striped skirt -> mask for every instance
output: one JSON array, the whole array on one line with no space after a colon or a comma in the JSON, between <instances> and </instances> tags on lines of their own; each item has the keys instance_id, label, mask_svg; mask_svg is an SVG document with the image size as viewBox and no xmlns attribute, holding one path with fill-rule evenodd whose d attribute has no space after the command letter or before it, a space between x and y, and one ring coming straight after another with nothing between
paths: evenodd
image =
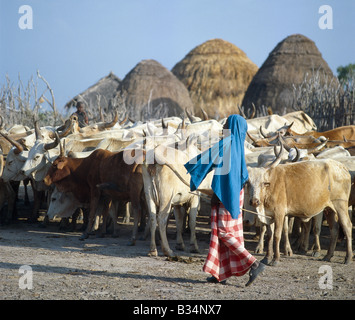
<instances>
[{"instance_id":1,"label":"striped skirt","mask_svg":"<svg viewBox=\"0 0 355 320\"><path fill-rule=\"evenodd\" d=\"M222 281L231 276L241 276L245 274L256 260L244 247L243 227L243 222L242 213L239 214L238 219L232 219L231 215L225 208L221 202L219 205L212 207L211 214L211 236L208 255L205 263L203 267L203 271L212 274L217 280ZM242 190L240 194L240 204L242 208L244 198L244 190Z\"/></svg>"}]
</instances>

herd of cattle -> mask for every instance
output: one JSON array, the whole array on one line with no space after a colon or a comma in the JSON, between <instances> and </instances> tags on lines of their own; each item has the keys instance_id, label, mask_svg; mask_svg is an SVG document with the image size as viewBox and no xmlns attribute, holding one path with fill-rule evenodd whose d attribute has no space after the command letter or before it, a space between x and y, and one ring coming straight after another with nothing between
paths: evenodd
<instances>
[{"instance_id":1,"label":"herd of cattle","mask_svg":"<svg viewBox=\"0 0 355 320\"><path fill-rule=\"evenodd\" d=\"M135 245L139 225L144 226L146 216L149 220L145 227L146 236L150 232L150 255L158 255L155 236L158 227L163 255L170 256L174 254L169 245L166 234L166 228L170 213L174 211L177 234L176 249L185 249L182 235L187 212L190 229L190 251L197 251L196 222L202 196L210 197L213 172L208 175L196 192L190 192L189 177L184 167L185 163L217 142L223 135L223 126L226 120L200 119L187 113L188 118L171 117L143 123L131 121L127 118L119 123L117 113L111 122L101 122L80 128L76 117L72 116L60 127L39 127L38 122L34 121L34 130L19 125L5 130L4 119L0 119L0 145L2 152L0 159L0 207L7 201L7 211L3 213L2 222L6 223L14 218L17 192L20 181L26 186L30 183L34 196L34 206L29 218L37 222L40 203L47 199L46 219L75 217L80 207L86 214L86 227L80 239L84 240L99 226L99 233L105 233L107 221L113 221L114 233L118 232L118 214L124 209L133 215L134 224L130 244ZM345 263L352 262L352 212L348 208L355 205L354 181L355 177L355 126L340 127L326 132L317 132L313 120L301 110L281 116L273 115L251 119L247 119L248 133L245 143L245 155L250 178L245 187L244 216L245 223L261 226L260 241L257 248L258 252L263 252L264 234L268 234L267 254L263 260L269 264L277 264L280 258L280 238L284 236L286 254L292 254L288 236L291 222L299 227L301 248L308 251L309 236L312 223L315 241L313 252L315 256L319 255L320 249L319 239L323 217L327 219L331 232L331 240L325 260L329 261L334 254L340 229L343 233L347 244Z\"/></svg>"}]
</instances>

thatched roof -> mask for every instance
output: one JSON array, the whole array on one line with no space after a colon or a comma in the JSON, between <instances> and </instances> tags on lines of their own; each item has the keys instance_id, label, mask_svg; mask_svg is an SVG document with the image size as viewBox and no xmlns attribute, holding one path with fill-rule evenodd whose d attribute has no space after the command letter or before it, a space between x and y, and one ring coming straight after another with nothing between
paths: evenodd
<instances>
[{"instance_id":1,"label":"thatched roof","mask_svg":"<svg viewBox=\"0 0 355 320\"><path fill-rule=\"evenodd\" d=\"M221 39L214 39L205 42L192 50L179 62L173 67L172 71L185 85L188 89L192 100L195 106L195 113L201 116L200 111L201 107L208 113L209 117L225 117L233 113L238 113L238 106L240 106L245 92L250 82L259 68L249 59L245 53L233 44Z\"/></svg>"},{"instance_id":2,"label":"thatched roof","mask_svg":"<svg viewBox=\"0 0 355 320\"><path fill-rule=\"evenodd\" d=\"M158 62L154 60L143 60L136 65L125 77L121 83L117 94L124 102L128 116L135 121L142 120L144 121L154 119L171 116L179 116L183 114L185 108L192 108L192 102L188 92L184 85L167 69Z\"/></svg>"},{"instance_id":3,"label":"thatched roof","mask_svg":"<svg viewBox=\"0 0 355 320\"><path fill-rule=\"evenodd\" d=\"M97 114L100 105L104 113L111 112L111 101L116 95L121 80L110 71L109 75L105 76L96 83L83 92L79 94L72 99L65 105L65 109L70 109L71 107L75 107L78 101L84 101L86 109L89 113L94 115Z\"/></svg>"},{"instance_id":4,"label":"thatched roof","mask_svg":"<svg viewBox=\"0 0 355 320\"><path fill-rule=\"evenodd\" d=\"M293 95L293 85L298 85L302 83L306 75L311 76L315 72L320 72L329 77L333 77L333 73L324 59L313 41L302 35L296 34L287 37L274 48L254 77L245 94L242 104L247 111L252 108L252 103L254 103L259 113L262 105L272 108L273 112L282 115L286 112L295 111L292 109Z\"/></svg>"}]
</instances>

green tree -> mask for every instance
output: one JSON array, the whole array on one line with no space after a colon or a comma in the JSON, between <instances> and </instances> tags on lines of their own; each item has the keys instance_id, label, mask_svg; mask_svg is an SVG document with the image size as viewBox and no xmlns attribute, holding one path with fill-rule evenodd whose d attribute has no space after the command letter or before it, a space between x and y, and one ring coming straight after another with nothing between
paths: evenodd
<instances>
[{"instance_id":1,"label":"green tree","mask_svg":"<svg viewBox=\"0 0 355 320\"><path fill-rule=\"evenodd\" d=\"M351 63L345 66L340 66L337 68L338 78L340 82L347 82L351 80L355 77L355 64L351 64Z\"/></svg>"}]
</instances>

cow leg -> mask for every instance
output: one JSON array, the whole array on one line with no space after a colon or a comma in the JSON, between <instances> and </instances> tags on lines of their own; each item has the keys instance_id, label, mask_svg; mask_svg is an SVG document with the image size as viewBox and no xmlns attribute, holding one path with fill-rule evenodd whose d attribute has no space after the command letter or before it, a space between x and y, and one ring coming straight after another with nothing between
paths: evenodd
<instances>
[{"instance_id":1,"label":"cow leg","mask_svg":"<svg viewBox=\"0 0 355 320\"><path fill-rule=\"evenodd\" d=\"M309 239L312 222L312 219L307 220L309 221L302 221L301 227L302 225L301 235L300 240L301 238L300 244L299 253L303 254L307 254L307 253L309 246Z\"/></svg>"},{"instance_id":2,"label":"cow leg","mask_svg":"<svg viewBox=\"0 0 355 320\"><path fill-rule=\"evenodd\" d=\"M261 224L263 225L260 228L260 235L258 244L255 250L255 253L263 253L264 249L264 240L265 234L267 230L267 226L265 224Z\"/></svg>"},{"instance_id":3,"label":"cow leg","mask_svg":"<svg viewBox=\"0 0 355 320\"><path fill-rule=\"evenodd\" d=\"M161 247L164 255L168 257L170 257L174 256L174 252L170 249L167 238L167 224L170 212L170 205L166 206L163 206L165 210L160 210L158 214L158 219L157 217L159 232L161 240Z\"/></svg>"},{"instance_id":4,"label":"cow leg","mask_svg":"<svg viewBox=\"0 0 355 320\"><path fill-rule=\"evenodd\" d=\"M332 209L328 208L324 211L330 230L331 236L331 240L328 249L327 253L323 259L323 261L330 261L334 253L338 236L339 226L339 225L335 218L336 213L332 210Z\"/></svg>"},{"instance_id":5,"label":"cow leg","mask_svg":"<svg viewBox=\"0 0 355 320\"><path fill-rule=\"evenodd\" d=\"M102 212L103 220L98 232L97 237L104 237L107 232L106 227L107 229L107 224L109 211L112 203L111 200L106 200L106 198L103 202L103 208Z\"/></svg>"},{"instance_id":6,"label":"cow leg","mask_svg":"<svg viewBox=\"0 0 355 320\"><path fill-rule=\"evenodd\" d=\"M123 221L124 224L128 224L130 223L131 209L131 204L132 203L128 202L125 204L126 212L125 210L125 215Z\"/></svg>"},{"instance_id":7,"label":"cow leg","mask_svg":"<svg viewBox=\"0 0 355 320\"><path fill-rule=\"evenodd\" d=\"M113 223L113 232L112 237L115 238L119 237L119 227L118 223L119 207L120 205L118 201L113 201L110 210L110 215L112 219Z\"/></svg>"},{"instance_id":8,"label":"cow leg","mask_svg":"<svg viewBox=\"0 0 355 320\"><path fill-rule=\"evenodd\" d=\"M320 255L321 246L320 245L320 238L321 228L323 220L323 212L319 214L312 218L313 222L313 227L314 241L312 247L312 256L315 257L319 257Z\"/></svg>"},{"instance_id":9,"label":"cow leg","mask_svg":"<svg viewBox=\"0 0 355 320\"><path fill-rule=\"evenodd\" d=\"M197 253L199 253L199 250L197 242L196 233L196 222L198 211L199 201L199 197L196 196L192 201L189 214L189 218L190 238L190 252Z\"/></svg>"},{"instance_id":10,"label":"cow leg","mask_svg":"<svg viewBox=\"0 0 355 320\"><path fill-rule=\"evenodd\" d=\"M30 204L29 196L28 193L28 189L27 189L29 182L30 184L30 179L26 178L28 179L24 179L23 182L25 194L24 203L26 206Z\"/></svg>"},{"instance_id":11,"label":"cow leg","mask_svg":"<svg viewBox=\"0 0 355 320\"><path fill-rule=\"evenodd\" d=\"M284 214L276 212L275 213L275 229L274 234L275 248L274 257L270 265L275 266L279 263L280 259L280 241L282 236L282 232L284 227L284 222L285 218Z\"/></svg>"},{"instance_id":12,"label":"cow leg","mask_svg":"<svg viewBox=\"0 0 355 320\"><path fill-rule=\"evenodd\" d=\"M175 245L176 250L185 250L185 247L182 234L183 232L184 223L184 219L185 211L183 207L179 205L175 205L177 206L174 206L174 213L176 224L177 232L176 247Z\"/></svg>"},{"instance_id":13,"label":"cow leg","mask_svg":"<svg viewBox=\"0 0 355 320\"><path fill-rule=\"evenodd\" d=\"M131 239L128 245L133 246L137 243L136 242L138 231L138 226L141 219L142 211L139 205L135 204L132 203L132 209L134 217L134 225Z\"/></svg>"},{"instance_id":14,"label":"cow leg","mask_svg":"<svg viewBox=\"0 0 355 320\"><path fill-rule=\"evenodd\" d=\"M336 209L339 221L339 223L343 230L346 237L347 245L347 251L346 256L344 262L345 264L349 264L352 260L353 255L352 250L352 224L349 216L348 209L348 205L343 201L336 201L334 204Z\"/></svg>"},{"instance_id":15,"label":"cow leg","mask_svg":"<svg viewBox=\"0 0 355 320\"><path fill-rule=\"evenodd\" d=\"M98 204L100 196L94 193L91 194L90 208L87 226L86 229L80 237L79 240L83 240L88 238L89 236L89 234L92 230L95 220L96 215L96 211Z\"/></svg>"},{"instance_id":16,"label":"cow leg","mask_svg":"<svg viewBox=\"0 0 355 320\"><path fill-rule=\"evenodd\" d=\"M284 229L285 247L285 255L290 256L292 256L293 253L291 247L289 240L289 220L292 220L292 225L293 223L293 219L288 219L290 218L286 216L284 220Z\"/></svg>"},{"instance_id":17,"label":"cow leg","mask_svg":"<svg viewBox=\"0 0 355 320\"><path fill-rule=\"evenodd\" d=\"M158 256L158 252L157 251L155 238L157 225L156 213L157 209L155 204L153 200L149 197L147 197L146 196L149 215L149 227L151 234L150 246L150 250L148 254L150 256Z\"/></svg>"},{"instance_id":18,"label":"cow leg","mask_svg":"<svg viewBox=\"0 0 355 320\"><path fill-rule=\"evenodd\" d=\"M268 224L267 227L268 243L266 255L262 260L261 262L265 264L269 265L272 260L273 256L273 249L274 233L275 223L271 223L273 224Z\"/></svg>"}]
</instances>

